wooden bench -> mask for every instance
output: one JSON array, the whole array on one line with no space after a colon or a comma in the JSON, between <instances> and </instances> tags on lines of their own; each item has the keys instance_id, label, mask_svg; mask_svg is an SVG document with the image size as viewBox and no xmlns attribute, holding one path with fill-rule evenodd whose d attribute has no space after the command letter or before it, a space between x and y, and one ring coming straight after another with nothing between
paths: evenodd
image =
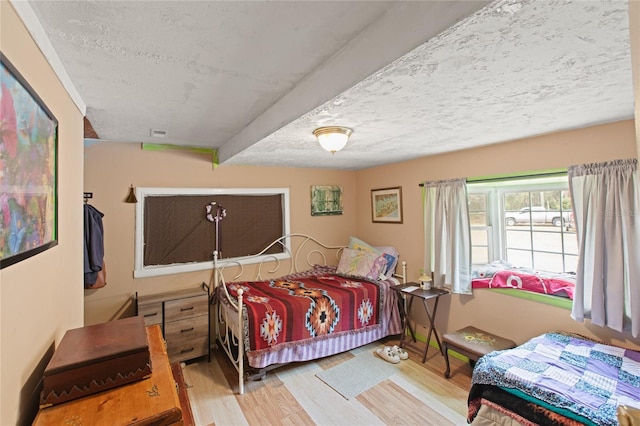
<instances>
[{"instance_id":1,"label":"wooden bench","mask_svg":"<svg viewBox=\"0 0 640 426\"><path fill-rule=\"evenodd\" d=\"M516 346L515 342L492 334L476 328L472 326L469 326L451 333L444 334L442 338L443 348L443 355L445 356L446 368L444 375L448 379L450 375L450 367L448 355L449 348L469 358L471 365L481 357L491 352L498 350L510 349Z\"/></svg>"}]
</instances>

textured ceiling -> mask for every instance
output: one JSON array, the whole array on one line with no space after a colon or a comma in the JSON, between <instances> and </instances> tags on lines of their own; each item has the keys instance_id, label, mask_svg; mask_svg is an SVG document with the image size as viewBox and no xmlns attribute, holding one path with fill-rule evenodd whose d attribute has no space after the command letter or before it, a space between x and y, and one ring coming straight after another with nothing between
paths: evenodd
<instances>
[{"instance_id":1,"label":"textured ceiling","mask_svg":"<svg viewBox=\"0 0 640 426\"><path fill-rule=\"evenodd\" d=\"M627 1L526 1L501 0L491 3L476 1L411 2L340 1L256 2L233 1L99 2L35 1L29 2L87 107L87 116L101 139L117 141L162 143L219 148L222 164L243 164L358 169L423 156L634 117ZM348 125L354 132L346 148L332 156L320 148L311 132L322 125ZM150 129L166 130L166 139L150 138Z\"/></svg>"}]
</instances>

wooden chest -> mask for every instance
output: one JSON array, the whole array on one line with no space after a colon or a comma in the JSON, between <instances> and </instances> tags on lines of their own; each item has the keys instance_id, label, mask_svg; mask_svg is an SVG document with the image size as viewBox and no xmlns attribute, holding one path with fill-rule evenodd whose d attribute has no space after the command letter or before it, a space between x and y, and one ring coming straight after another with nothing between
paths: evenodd
<instances>
[{"instance_id":1,"label":"wooden chest","mask_svg":"<svg viewBox=\"0 0 640 426\"><path fill-rule=\"evenodd\" d=\"M44 407L65 402L146 378L151 374L151 361L144 321L139 316L120 320L73 329L66 332L44 372L43 387L40 404Z\"/></svg>"},{"instance_id":2,"label":"wooden chest","mask_svg":"<svg viewBox=\"0 0 640 426\"><path fill-rule=\"evenodd\" d=\"M153 326L146 329L153 371L151 377L61 404L40 409L34 422L33 426L68 425L115 426L134 425L182 425L184 415L191 419L188 404L182 409L176 384L159 327ZM185 384L180 381L179 385L183 389Z\"/></svg>"}]
</instances>

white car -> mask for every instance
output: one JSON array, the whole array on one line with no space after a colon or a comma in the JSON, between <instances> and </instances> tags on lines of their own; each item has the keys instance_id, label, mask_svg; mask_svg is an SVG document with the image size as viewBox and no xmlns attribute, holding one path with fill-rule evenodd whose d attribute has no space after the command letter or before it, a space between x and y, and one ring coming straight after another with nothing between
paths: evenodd
<instances>
[{"instance_id":1,"label":"white car","mask_svg":"<svg viewBox=\"0 0 640 426\"><path fill-rule=\"evenodd\" d=\"M570 225L572 221L572 212L568 211L549 210L543 207L526 207L516 211L505 212L505 224L508 226L513 226L517 224L543 224L550 223L555 226Z\"/></svg>"}]
</instances>

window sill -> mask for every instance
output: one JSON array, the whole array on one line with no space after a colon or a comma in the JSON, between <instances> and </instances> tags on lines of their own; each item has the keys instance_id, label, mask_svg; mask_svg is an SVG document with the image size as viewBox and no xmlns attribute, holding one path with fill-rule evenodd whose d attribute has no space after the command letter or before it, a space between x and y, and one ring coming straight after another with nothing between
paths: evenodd
<instances>
[{"instance_id":1,"label":"window sill","mask_svg":"<svg viewBox=\"0 0 640 426\"><path fill-rule=\"evenodd\" d=\"M533 301L559 307L564 309L571 310L573 301L571 299L539 293L530 292L525 290L511 289L503 289L493 288L491 289L474 289L474 291L483 290L488 290L515 297Z\"/></svg>"}]
</instances>

